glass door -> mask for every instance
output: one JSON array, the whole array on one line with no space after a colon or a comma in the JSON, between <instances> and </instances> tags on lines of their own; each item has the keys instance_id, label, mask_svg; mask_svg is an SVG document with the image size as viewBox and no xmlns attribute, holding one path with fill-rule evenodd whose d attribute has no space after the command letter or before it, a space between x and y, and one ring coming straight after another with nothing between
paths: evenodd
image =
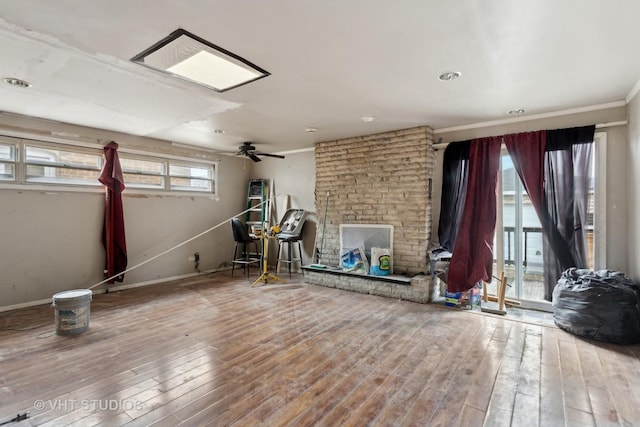
<instances>
[{"instance_id":1,"label":"glass door","mask_svg":"<svg viewBox=\"0 0 640 427\"><path fill-rule=\"evenodd\" d=\"M509 286L506 293L508 298L520 300L543 301L544 295L543 257L542 255L543 247L542 228L534 208L508 154L504 151L501 157L501 167L499 179L498 208L498 215L496 227L496 236L494 240L495 254L494 275L498 277L503 270ZM495 277L488 291L495 294Z\"/></svg>"},{"instance_id":2,"label":"glass door","mask_svg":"<svg viewBox=\"0 0 640 427\"><path fill-rule=\"evenodd\" d=\"M499 177L498 204L496 226L496 233L494 237L494 278L488 288L489 293L496 295L496 278L504 271L509 285L506 294L507 298L520 300L523 307L550 310L550 304L544 300L544 272L542 227L536 212L507 152L503 147ZM590 157L595 160L588 167L589 172L588 201L586 208L586 230L587 268L593 269L605 263L603 252L605 247L596 239L604 240L604 216L598 206L604 206L604 201L597 198L605 198L604 185L604 136L596 134L595 144L597 148Z\"/></svg>"}]
</instances>

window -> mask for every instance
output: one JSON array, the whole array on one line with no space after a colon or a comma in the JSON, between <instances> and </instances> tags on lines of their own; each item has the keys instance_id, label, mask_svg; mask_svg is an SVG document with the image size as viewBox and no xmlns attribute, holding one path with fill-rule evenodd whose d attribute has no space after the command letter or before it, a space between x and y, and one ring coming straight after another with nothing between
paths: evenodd
<instances>
[{"instance_id":1,"label":"window","mask_svg":"<svg viewBox=\"0 0 640 427\"><path fill-rule=\"evenodd\" d=\"M0 181L15 181L16 177L16 166L15 162L16 156L16 145L0 140Z\"/></svg>"},{"instance_id":2,"label":"window","mask_svg":"<svg viewBox=\"0 0 640 427\"><path fill-rule=\"evenodd\" d=\"M103 157L96 153L85 152L78 149L73 151L69 150L47 148L28 144L25 148L26 182L75 185L88 185L99 186L98 178L103 164Z\"/></svg>"},{"instance_id":3,"label":"window","mask_svg":"<svg viewBox=\"0 0 640 427\"><path fill-rule=\"evenodd\" d=\"M175 163L171 162L169 167L170 169L170 189L180 191L201 191L212 192L213 188L213 168L209 165L199 165Z\"/></svg>"},{"instance_id":4,"label":"window","mask_svg":"<svg viewBox=\"0 0 640 427\"><path fill-rule=\"evenodd\" d=\"M165 183L166 167L164 162L158 161L145 160L137 158L130 158L120 155L119 157L125 181L126 188L165 189Z\"/></svg>"},{"instance_id":5,"label":"window","mask_svg":"<svg viewBox=\"0 0 640 427\"><path fill-rule=\"evenodd\" d=\"M94 188L102 186L98 179L104 163L104 152L99 146L89 147L61 143L45 142L7 137L0 137L0 184L19 184L32 185L37 184ZM126 187L130 189L157 191L215 193L215 163L192 162L188 159L170 156L163 158L140 154L121 149L119 156Z\"/></svg>"}]
</instances>

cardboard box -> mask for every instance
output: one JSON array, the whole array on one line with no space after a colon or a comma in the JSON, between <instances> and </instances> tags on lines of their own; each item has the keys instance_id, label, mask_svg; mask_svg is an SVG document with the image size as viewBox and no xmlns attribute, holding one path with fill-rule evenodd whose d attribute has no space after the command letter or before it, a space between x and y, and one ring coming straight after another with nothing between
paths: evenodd
<instances>
[{"instance_id":1,"label":"cardboard box","mask_svg":"<svg viewBox=\"0 0 640 427\"><path fill-rule=\"evenodd\" d=\"M476 308L480 305L482 290L482 284L476 284L475 286L467 291L461 292L453 292L445 291L445 306L458 307L458 308L470 310Z\"/></svg>"}]
</instances>

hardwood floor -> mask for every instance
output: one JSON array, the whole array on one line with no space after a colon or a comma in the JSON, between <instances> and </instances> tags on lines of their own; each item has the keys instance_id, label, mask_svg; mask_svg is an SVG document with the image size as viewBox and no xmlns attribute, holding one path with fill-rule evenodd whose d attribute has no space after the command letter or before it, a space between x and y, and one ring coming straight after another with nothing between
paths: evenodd
<instances>
[{"instance_id":1,"label":"hardwood floor","mask_svg":"<svg viewBox=\"0 0 640 427\"><path fill-rule=\"evenodd\" d=\"M564 426L640 425L640 346L619 346L582 340L552 326L367 295L303 284L301 276L285 283L252 288L245 277L231 279L225 272L205 277L94 296L89 330L76 336L56 336L52 308L45 305L0 314L0 423L28 410L29 418L13 426L43 425L224 426L344 426L359 425L394 426Z\"/></svg>"}]
</instances>

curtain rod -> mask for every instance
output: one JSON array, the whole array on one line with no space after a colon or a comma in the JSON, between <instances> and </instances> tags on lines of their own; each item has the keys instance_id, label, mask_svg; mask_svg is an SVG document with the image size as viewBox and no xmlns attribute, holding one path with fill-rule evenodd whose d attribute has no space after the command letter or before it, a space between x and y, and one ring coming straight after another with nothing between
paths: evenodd
<instances>
[{"instance_id":1,"label":"curtain rod","mask_svg":"<svg viewBox=\"0 0 640 427\"><path fill-rule=\"evenodd\" d=\"M613 127L627 125L628 121L624 120L624 121L609 122L605 123L596 124L595 127L597 129ZM438 149L447 147L450 143L455 141L449 141L451 142L446 142L442 143L440 142L436 143L431 146L435 149ZM441 137L440 140L442 139Z\"/></svg>"}]
</instances>

